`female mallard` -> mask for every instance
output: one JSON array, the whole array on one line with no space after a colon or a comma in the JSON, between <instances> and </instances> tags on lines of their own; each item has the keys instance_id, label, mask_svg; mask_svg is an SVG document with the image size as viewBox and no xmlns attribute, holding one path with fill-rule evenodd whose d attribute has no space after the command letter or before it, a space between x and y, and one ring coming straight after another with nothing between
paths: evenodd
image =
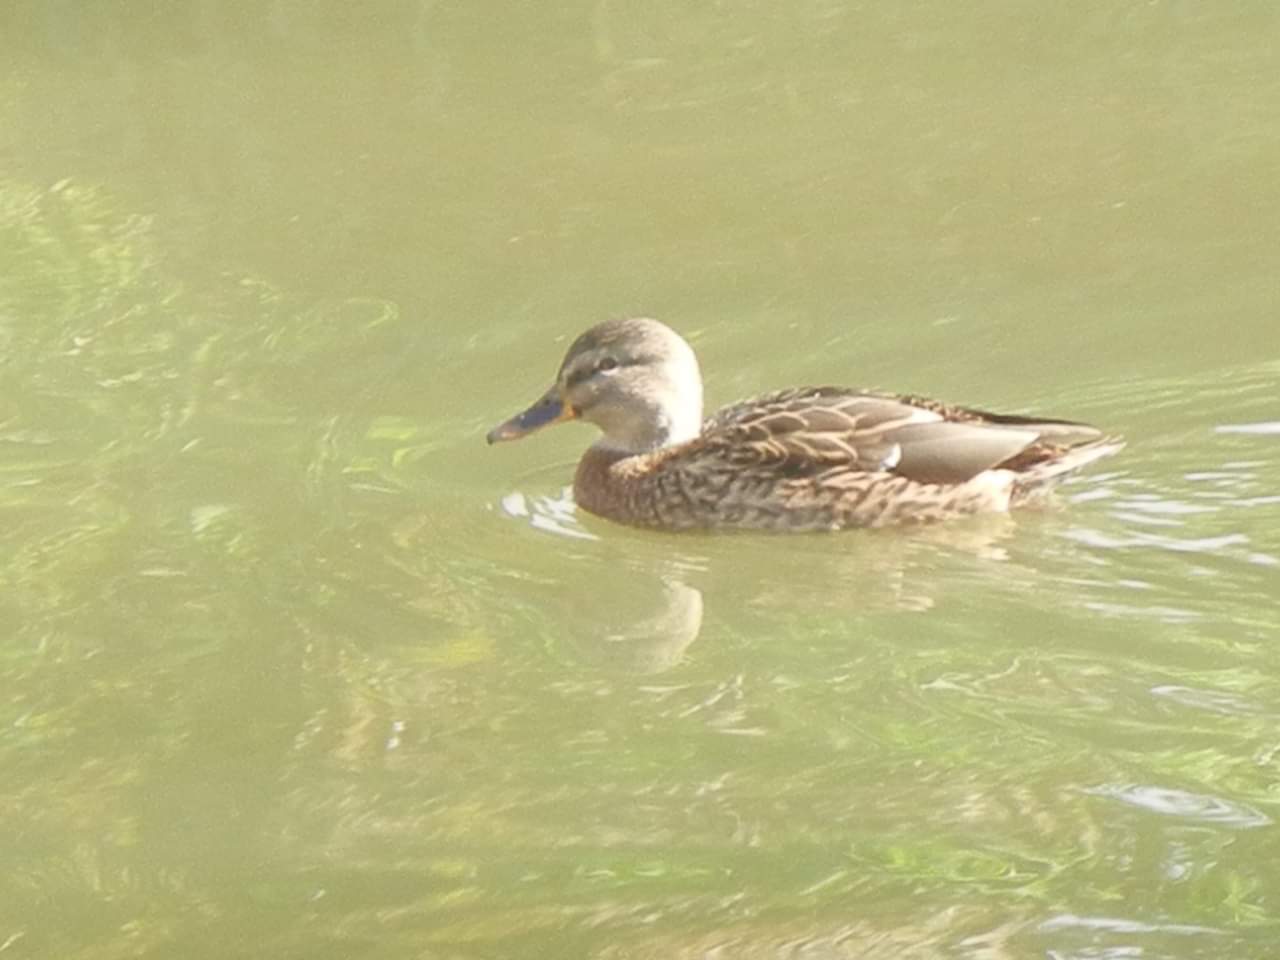
<instances>
[{"instance_id":1,"label":"female mallard","mask_svg":"<svg viewBox=\"0 0 1280 960\"><path fill-rule=\"evenodd\" d=\"M729 406L702 423L702 376L693 350L682 337L657 320L636 318L606 321L581 334L569 348L552 387L528 409L489 431L488 442L515 440L551 423L580 418L598 426L604 434L583 454L574 479L575 500L585 510L622 523L659 529L724 528L790 530L826 530L939 520L984 511L1004 511L1035 496L1068 473L1119 449L1123 444L1082 423L986 413L920 398L833 387L792 388Z\"/></svg>"}]
</instances>

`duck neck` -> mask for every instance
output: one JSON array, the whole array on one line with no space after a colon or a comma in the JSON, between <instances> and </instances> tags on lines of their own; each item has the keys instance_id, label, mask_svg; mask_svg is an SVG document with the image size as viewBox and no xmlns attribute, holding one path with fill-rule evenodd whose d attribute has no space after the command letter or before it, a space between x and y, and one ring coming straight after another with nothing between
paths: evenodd
<instances>
[{"instance_id":1,"label":"duck neck","mask_svg":"<svg viewBox=\"0 0 1280 960\"><path fill-rule=\"evenodd\" d=\"M634 455L621 450L610 448L598 443L588 448L578 463L573 482L574 499L578 506L592 513L602 516L617 516L625 507L625 497L611 473L613 465Z\"/></svg>"},{"instance_id":2,"label":"duck neck","mask_svg":"<svg viewBox=\"0 0 1280 960\"><path fill-rule=\"evenodd\" d=\"M630 455L646 453L687 442L697 437L701 431L701 397L700 390L695 402L689 402L690 397L680 404L664 404L653 402L639 417L631 410L625 418L619 417L616 422L596 420L604 432L592 448Z\"/></svg>"}]
</instances>

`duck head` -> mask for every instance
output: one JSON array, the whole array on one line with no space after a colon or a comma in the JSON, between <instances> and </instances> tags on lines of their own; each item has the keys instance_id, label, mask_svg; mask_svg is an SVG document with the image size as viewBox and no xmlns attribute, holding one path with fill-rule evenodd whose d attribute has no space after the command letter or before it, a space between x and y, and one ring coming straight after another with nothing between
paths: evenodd
<instances>
[{"instance_id":1,"label":"duck head","mask_svg":"<svg viewBox=\"0 0 1280 960\"><path fill-rule=\"evenodd\" d=\"M643 453L691 440L700 434L702 415L702 381L696 357L688 343L672 329L657 321L643 317L602 322L580 335L568 349L552 386L530 407L492 429L487 436L489 443L519 439L549 424L578 419L597 425L603 434L595 446L628 453Z\"/></svg>"}]
</instances>

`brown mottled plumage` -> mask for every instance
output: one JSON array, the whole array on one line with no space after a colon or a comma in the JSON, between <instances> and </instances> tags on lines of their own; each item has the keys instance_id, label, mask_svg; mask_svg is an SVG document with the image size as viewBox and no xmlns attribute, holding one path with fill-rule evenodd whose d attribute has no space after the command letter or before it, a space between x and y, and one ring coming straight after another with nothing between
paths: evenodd
<instances>
[{"instance_id":1,"label":"brown mottled plumage","mask_svg":"<svg viewBox=\"0 0 1280 960\"><path fill-rule=\"evenodd\" d=\"M655 320L638 318L603 322L584 333L570 346L553 386L533 406L490 431L489 442L516 439L551 423L578 418L597 424L604 434L581 458L573 484L576 502L590 512L627 524L661 529L730 528L781 530L824 530L940 520L983 511L1004 511L1041 493L1064 475L1119 449L1123 444L1084 424L995 414L945 405L928 399L830 387L788 389L726 407L703 423L701 377L693 351L678 334Z\"/></svg>"}]
</instances>

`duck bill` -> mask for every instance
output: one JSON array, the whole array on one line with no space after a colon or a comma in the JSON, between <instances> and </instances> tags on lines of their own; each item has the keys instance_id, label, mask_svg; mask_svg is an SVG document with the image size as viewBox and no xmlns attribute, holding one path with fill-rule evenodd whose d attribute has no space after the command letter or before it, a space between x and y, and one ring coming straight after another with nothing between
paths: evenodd
<instances>
[{"instance_id":1,"label":"duck bill","mask_svg":"<svg viewBox=\"0 0 1280 960\"><path fill-rule=\"evenodd\" d=\"M572 407L563 401L558 385L553 385L546 393L527 409L495 427L487 435L488 444L516 440L547 426L576 418L577 414Z\"/></svg>"}]
</instances>

